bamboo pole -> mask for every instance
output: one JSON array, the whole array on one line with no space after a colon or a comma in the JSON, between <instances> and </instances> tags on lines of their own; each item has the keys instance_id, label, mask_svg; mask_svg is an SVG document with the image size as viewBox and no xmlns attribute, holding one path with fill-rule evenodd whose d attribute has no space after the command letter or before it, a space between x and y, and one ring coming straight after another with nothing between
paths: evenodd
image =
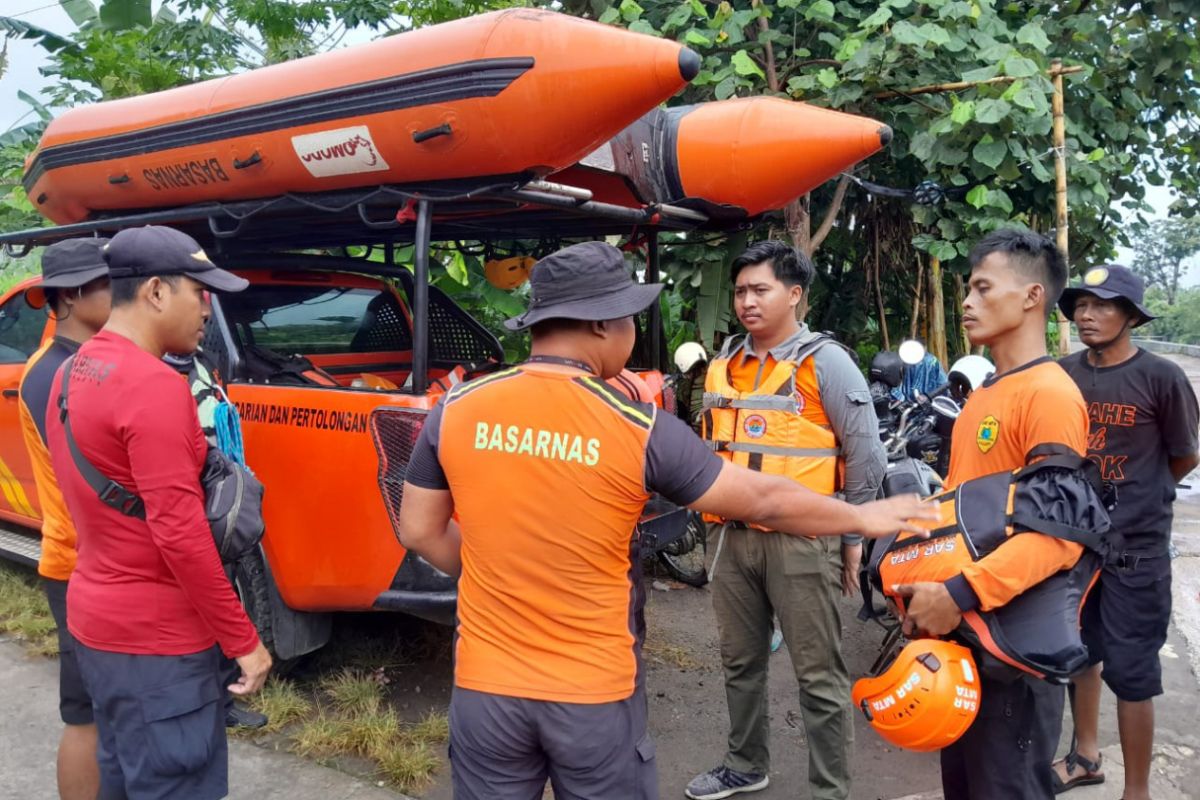
<instances>
[{"instance_id":1,"label":"bamboo pole","mask_svg":"<svg viewBox=\"0 0 1200 800\"><path fill-rule=\"evenodd\" d=\"M1056 203L1057 218L1056 223L1057 244L1065 260L1069 265L1069 221L1065 134L1063 70L1061 59L1053 59L1051 72L1053 76L1054 91L1052 108L1053 118L1053 138L1055 151ZM1069 325L1061 310L1055 309L1058 326L1058 353L1060 357L1069 354Z\"/></svg>"},{"instance_id":2,"label":"bamboo pole","mask_svg":"<svg viewBox=\"0 0 1200 800\"><path fill-rule=\"evenodd\" d=\"M957 312L956 314L957 326L961 344L961 348L958 352L964 355L971 353L970 341L966 329L962 325L962 307L965 300L965 288L963 278L961 274L955 273L954 280L955 299Z\"/></svg>"},{"instance_id":3,"label":"bamboo pole","mask_svg":"<svg viewBox=\"0 0 1200 800\"><path fill-rule=\"evenodd\" d=\"M874 235L874 278L876 299L879 316L878 322L882 338L882 345L884 350L890 350L890 336L881 283L881 271L879 249L879 231L877 217L872 224Z\"/></svg>"},{"instance_id":4,"label":"bamboo pole","mask_svg":"<svg viewBox=\"0 0 1200 800\"><path fill-rule=\"evenodd\" d=\"M874 95L874 100L882 100L915 95L959 91L994 84L1009 83L1017 79L1010 76L999 76L980 81L959 81L925 86L907 90L894 90L881 92ZM1074 74L1082 71L1082 66L1061 67L1061 60L1055 60L1048 74L1053 77L1065 74Z\"/></svg>"},{"instance_id":5,"label":"bamboo pole","mask_svg":"<svg viewBox=\"0 0 1200 800\"><path fill-rule=\"evenodd\" d=\"M917 274L917 282L911 318L909 339L917 337L922 305L924 269L919 250L916 254Z\"/></svg>"},{"instance_id":6,"label":"bamboo pole","mask_svg":"<svg viewBox=\"0 0 1200 800\"><path fill-rule=\"evenodd\" d=\"M945 320L945 310L940 259L936 257L931 257L929 283L930 292L929 335L928 344L931 351L945 367L948 358L947 335Z\"/></svg>"}]
</instances>

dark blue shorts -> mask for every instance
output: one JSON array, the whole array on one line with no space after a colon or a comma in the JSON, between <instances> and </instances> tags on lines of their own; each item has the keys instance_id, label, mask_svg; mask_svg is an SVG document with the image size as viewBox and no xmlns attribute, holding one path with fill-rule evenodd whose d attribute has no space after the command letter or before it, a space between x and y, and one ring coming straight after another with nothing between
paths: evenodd
<instances>
[{"instance_id":1,"label":"dark blue shorts","mask_svg":"<svg viewBox=\"0 0 1200 800\"><path fill-rule=\"evenodd\" d=\"M940 752L943 792L945 800L1054 800L1050 767L1060 738L1066 693L1065 688L1026 675L1008 683L983 675L981 681L981 705L976 719L961 738Z\"/></svg>"},{"instance_id":2,"label":"dark blue shorts","mask_svg":"<svg viewBox=\"0 0 1200 800\"><path fill-rule=\"evenodd\" d=\"M548 778L557 800L658 800L655 748L647 730L647 701L642 687L626 700L597 704L559 703L503 696L454 687L450 709L450 755L455 800L541 800Z\"/></svg>"},{"instance_id":3,"label":"dark blue shorts","mask_svg":"<svg viewBox=\"0 0 1200 800\"><path fill-rule=\"evenodd\" d=\"M77 642L68 629L66 603L67 581L43 579L44 589L52 615L56 623L59 648L59 706L61 720L68 725L89 725L93 723L92 701L81 676L76 655Z\"/></svg>"},{"instance_id":4,"label":"dark blue shorts","mask_svg":"<svg viewBox=\"0 0 1200 800\"><path fill-rule=\"evenodd\" d=\"M228 794L228 763L222 688L219 683L219 651L216 647L194 654L179 656L133 655L96 650L79 643L76 648L83 678L92 696L99 741L97 754L101 775L100 800L165 800L172 797L193 800L218 800Z\"/></svg>"},{"instance_id":5,"label":"dark blue shorts","mask_svg":"<svg viewBox=\"0 0 1200 800\"><path fill-rule=\"evenodd\" d=\"M1120 700L1136 703L1163 694L1160 652L1167 638L1172 606L1170 558L1166 555L1147 558L1126 557L1113 564L1106 565L1085 606L1082 617L1082 638L1089 651L1089 663L1102 665L1102 679Z\"/></svg>"}]
</instances>

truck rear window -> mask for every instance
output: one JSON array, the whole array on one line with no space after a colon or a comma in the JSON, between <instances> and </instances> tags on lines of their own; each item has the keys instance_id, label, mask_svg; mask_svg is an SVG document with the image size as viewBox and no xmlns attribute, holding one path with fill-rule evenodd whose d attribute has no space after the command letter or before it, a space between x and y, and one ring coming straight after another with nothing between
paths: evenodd
<instances>
[{"instance_id":1,"label":"truck rear window","mask_svg":"<svg viewBox=\"0 0 1200 800\"><path fill-rule=\"evenodd\" d=\"M412 345L409 323L401 305L393 294L381 289L321 286L253 285L243 292L223 296L221 300L225 316L241 343L271 350L283 354L300 354L309 355L409 351Z\"/></svg>"}]
</instances>

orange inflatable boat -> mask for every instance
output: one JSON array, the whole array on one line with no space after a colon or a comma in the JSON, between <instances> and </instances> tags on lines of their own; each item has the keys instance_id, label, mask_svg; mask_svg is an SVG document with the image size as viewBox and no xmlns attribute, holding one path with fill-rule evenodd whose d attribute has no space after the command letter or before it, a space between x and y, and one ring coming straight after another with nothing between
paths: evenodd
<instances>
[{"instance_id":1,"label":"orange inflatable boat","mask_svg":"<svg viewBox=\"0 0 1200 800\"><path fill-rule=\"evenodd\" d=\"M891 128L874 120L779 98L757 97L653 110L583 160L551 177L555 182L589 189L596 200L627 206L668 203L703 211L713 218L747 217L778 209L887 145L891 138Z\"/></svg>"},{"instance_id":2,"label":"orange inflatable boat","mask_svg":"<svg viewBox=\"0 0 1200 800\"><path fill-rule=\"evenodd\" d=\"M178 206L205 201L269 197L291 192L316 192L379 184L426 182L467 177L549 174L577 161L681 88L699 71L700 57L677 43L547 11L509 9L426 28L366 44L158 93L71 109L52 121L26 166L24 187L40 213L59 224L83 221L98 212Z\"/></svg>"}]
</instances>

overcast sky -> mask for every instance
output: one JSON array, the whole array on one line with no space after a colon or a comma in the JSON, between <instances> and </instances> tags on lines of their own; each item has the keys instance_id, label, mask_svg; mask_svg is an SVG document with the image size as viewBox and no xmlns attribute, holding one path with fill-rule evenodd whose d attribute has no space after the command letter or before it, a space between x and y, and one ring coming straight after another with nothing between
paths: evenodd
<instances>
[{"instance_id":1,"label":"overcast sky","mask_svg":"<svg viewBox=\"0 0 1200 800\"><path fill-rule=\"evenodd\" d=\"M45 65L44 51L33 42L20 39L10 39L8 45L9 67L0 81L0 133L15 124L22 124L35 120L27 104L17 98L17 92L22 90L36 98L49 81L38 72L38 67ZM58 33L65 34L73 30L73 23L57 3L52 0L0 0L6 14ZM1147 199L1155 209L1154 217L1164 217L1171 200L1171 193L1164 187L1147 186ZM1200 282L1200 268L1195 263L1184 283L1191 285ZM1118 253L1118 259L1127 264L1131 261L1133 253L1123 250ZM356 39L367 39L369 35L352 33L344 43L350 44ZM155 10L160 3L154 2Z\"/></svg>"}]
</instances>

